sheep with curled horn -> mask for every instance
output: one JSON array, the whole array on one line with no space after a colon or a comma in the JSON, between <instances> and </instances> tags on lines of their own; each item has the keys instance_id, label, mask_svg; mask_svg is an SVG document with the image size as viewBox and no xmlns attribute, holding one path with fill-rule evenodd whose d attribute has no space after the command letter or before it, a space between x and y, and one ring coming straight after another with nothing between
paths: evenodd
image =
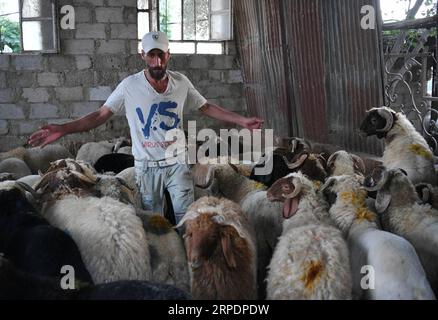
<instances>
[{"instance_id":1,"label":"sheep with curled horn","mask_svg":"<svg viewBox=\"0 0 438 320\"><path fill-rule=\"evenodd\" d=\"M405 170L408 176L414 184L421 183L437 184L433 155L425 139L417 132L415 128L405 115L396 112L386 107L382 107L369 110L365 119L361 125L360 130L368 136L376 135L379 138L385 138L385 148L382 160L385 167L389 169L396 169L401 168Z\"/></svg>"},{"instance_id":2,"label":"sheep with curled horn","mask_svg":"<svg viewBox=\"0 0 438 320\"><path fill-rule=\"evenodd\" d=\"M93 188L98 181L92 169L87 164L68 159L59 161L54 163L35 188L41 195L42 203L42 215L53 225L69 233L77 244L80 250L85 264L93 279L94 283L105 283L122 280L149 280L151 276L151 259L147 240L141 219L137 216L135 208L107 196L100 198L95 196Z\"/></svg>"},{"instance_id":3,"label":"sheep with curled horn","mask_svg":"<svg viewBox=\"0 0 438 320\"><path fill-rule=\"evenodd\" d=\"M274 182L290 173L301 171L311 179L316 181L323 182L325 181L327 174L325 170L326 162L322 155L311 153L311 145L306 140L298 138L291 138L287 147L280 147L262 157L261 163L257 164L251 172L250 179L263 183L269 188ZM256 169L265 166L265 163L270 161L272 162L272 170L269 174L256 175Z\"/></svg>"},{"instance_id":4,"label":"sheep with curled horn","mask_svg":"<svg viewBox=\"0 0 438 320\"><path fill-rule=\"evenodd\" d=\"M434 295L420 261L413 246L405 239L392 233L381 230L377 215L368 209L366 203L367 192L362 184L364 179L362 175L342 175L328 178L321 191L328 201L330 206L329 213L332 220L343 233L348 242L353 282L353 294L357 299L390 300L436 299ZM362 266L373 266L375 276L373 290L365 290L361 284L363 277Z\"/></svg>"},{"instance_id":5,"label":"sheep with curled horn","mask_svg":"<svg viewBox=\"0 0 438 320\"><path fill-rule=\"evenodd\" d=\"M383 228L388 231L406 238L415 248L425 270L429 281L436 295L438 291L438 211L432 208L427 204L419 204L420 201L414 186L406 174L403 169L388 169L383 166L379 166L374 169L373 173L366 178L364 184L367 190L377 192L376 203L375 207L380 215Z\"/></svg>"},{"instance_id":6,"label":"sheep with curled horn","mask_svg":"<svg viewBox=\"0 0 438 320\"><path fill-rule=\"evenodd\" d=\"M328 207L322 196L318 193L312 182L301 173L293 173L279 180L268 190L268 200L283 203L283 231L277 245L269 266L269 271L267 279L267 299L293 300L302 299L315 300L351 299L352 287L348 248L340 230L333 225L329 217ZM278 215L278 212L272 212L273 215Z\"/></svg>"},{"instance_id":7,"label":"sheep with curled horn","mask_svg":"<svg viewBox=\"0 0 438 320\"><path fill-rule=\"evenodd\" d=\"M245 300L257 298L256 272L257 268L257 256L254 232L238 205L229 200L210 197L205 197L198 200L189 207L187 212L177 227L185 226L184 236L191 279L191 290L193 298L197 299L218 300Z\"/></svg>"}]
</instances>

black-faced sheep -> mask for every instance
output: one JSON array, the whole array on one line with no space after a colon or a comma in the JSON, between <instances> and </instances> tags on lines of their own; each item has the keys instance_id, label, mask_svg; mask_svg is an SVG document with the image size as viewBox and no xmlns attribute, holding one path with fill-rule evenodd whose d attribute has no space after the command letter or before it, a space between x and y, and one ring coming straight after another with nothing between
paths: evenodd
<instances>
[{"instance_id":1,"label":"black-faced sheep","mask_svg":"<svg viewBox=\"0 0 438 320\"><path fill-rule=\"evenodd\" d=\"M405 300L420 299L434 299L434 295L427 280L425 273L415 250L407 240L391 233L380 230L377 215L366 207L367 192L362 184L364 176L342 175L329 178L321 190L327 199L333 199L329 212L331 218L338 227L344 234L349 244L354 296L357 298L378 300L401 299ZM366 266L372 266L372 288L367 289L361 285L363 277L362 268Z\"/></svg>"},{"instance_id":2,"label":"black-faced sheep","mask_svg":"<svg viewBox=\"0 0 438 320\"><path fill-rule=\"evenodd\" d=\"M327 204L317 192L313 183L300 173L294 173L277 181L268 191L268 198L272 201L278 201L283 202L283 231L276 248L269 266L269 273L267 279L267 298L284 300L313 299L321 300L350 299L352 294L352 286L348 248L340 231L332 225L327 210ZM278 214L276 211L271 214Z\"/></svg>"},{"instance_id":3,"label":"black-faced sheep","mask_svg":"<svg viewBox=\"0 0 438 320\"><path fill-rule=\"evenodd\" d=\"M75 289L63 290L59 279L48 277L43 277L16 269L14 265L6 259L0 256L0 300L186 300L191 298L187 292L172 286L163 284L141 281L121 281L112 283L97 285L88 285L79 283L79 287L75 285Z\"/></svg>"},{"instance_id":4,"label":"black-faced sheep","mask_svg":"<svg viewBox=\"0 0 438 320\"><path fill-rule=\"evenodd\" d=\"M204 197L192 204L178 226L179 227L185 226L184 236L191 277L191 288L192 296L196 299L218 300L257 299L256 270L256 249L253 231L238 205L228 200L211 197Z\"/></svg>"},{"instance_id":5,"label":"black-faced sheep","mask_svg":"<svg viewBox=\"0 0 438 320\"><path fill-rule=\"evenodd\" d=\"M373 173L366 178L365 185L369 191L377 191L376 204L377 212L381 215L381 219L384 229L401 236L407 239L415 248L425 270L428 278L436 294L438 290L438 211L432 208L427 204L423 205L418 203L419 199L414 186L406 174L402 169L387 169L383 166L379 166L374 169Z\"/></svg>"},{"instance_id":6,"label":"black-faced sheep","mask_svg":"<svg viewBox=\"0 0 438 320\"><path fill-rule=\"evenodd\" d=\"M374 108L367 112L367 116L360 127L361 131L367 134L367 136L375 135L379 138L385 138L385 150L383 156L383 165L389 169L403 169L407 172L408 176L414 184L421 183L429 183L433 185L437 185L437 180L435 172L433 155L426 141L416 130L410 121L402 114L385 107Z\"/></svg>"},{"instance_id":7,"label":"black-faced sheep","mask_svg":"<svg viewBox=\"0 0 438 320\"><path fill-rule=\"evenodd\" d=\"M146 236L140 218L136 216L135 208L108 197L98 198L93 196L92 188L98 180L87 165L70 160L62 160L52 164L50 169L35 188L41 195L43 203L42 215L53 225L69 233L78 245L85 263L95 283L104 283L122 280L149 280L151 276L150 257Z\"/></svg>"},{"instance_id":8,"label":"black-faced sheep","mask_svg":"<svg viewBox=\"0 0 438 320\"><path fill-rule=\"evenodd\" d=\"M0 252L4 253L5 257L13 261L16 266L22 270L44 276L60 277L61 267L68 265L73 266L76 272L77 279L91 283L91 278L83 262L78 248L73 240L66 234L60 230L52 226L39 215L31 205L26 198L25 191L28 187L22 184L10 181L0 183L0 204L1 208L0 215Z\"/></svg>"}]
</instances>

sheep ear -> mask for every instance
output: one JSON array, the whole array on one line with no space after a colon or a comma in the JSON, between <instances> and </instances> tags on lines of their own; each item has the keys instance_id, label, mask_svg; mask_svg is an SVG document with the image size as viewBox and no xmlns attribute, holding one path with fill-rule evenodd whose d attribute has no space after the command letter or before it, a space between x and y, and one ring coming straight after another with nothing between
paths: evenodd
<instances>
[{"instance_id":1,"label":"sheep ear","mask_svg":"<svg viewBox=\"0 0 438 320\"><path fill-rule=\"evenodd\" d=\"M230 235L226 232L222 232L221 239L221 244L223 253L227 264L229 268L236 268L237 266L236 260L235 256L231 247L231 240Z\"/></svg>"},{"instance_id":2,"label":"sheep ear","mask_svg":"<svg viewBox=\"0 0 438 320\"><path fill-rule=\"evenodd\" d=\"M391 200L391 195L389 191L387 190L382 190L378 192L377 195L375 203L376 205L376 209L379 214L381 214L385 211L386 211L390 204Z\"/></svg>"}]
</instances>

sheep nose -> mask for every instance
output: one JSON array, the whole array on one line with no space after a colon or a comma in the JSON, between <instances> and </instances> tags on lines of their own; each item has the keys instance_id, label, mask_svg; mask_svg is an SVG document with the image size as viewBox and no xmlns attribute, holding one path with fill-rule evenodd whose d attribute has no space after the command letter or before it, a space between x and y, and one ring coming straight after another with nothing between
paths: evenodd
<instances>
[{"instance_id":1,"label":"sheep nose","mask_svg":"<svg viewBox=\"0 0 438 320\"><path fill-rule=\"evenodd\" d=\"M196 269L200 267L201 267L202 263L199 259L195 259L191 261L190 266L192 269Z\"/></svg>"}]
</instances>

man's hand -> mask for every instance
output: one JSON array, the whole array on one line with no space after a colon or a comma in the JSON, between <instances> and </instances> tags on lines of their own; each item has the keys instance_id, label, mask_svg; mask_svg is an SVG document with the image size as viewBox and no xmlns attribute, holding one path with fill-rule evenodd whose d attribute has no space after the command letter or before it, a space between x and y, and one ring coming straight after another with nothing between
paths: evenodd
<instances>
[{"instance_id":1,"label":"man's hand","mask_svg":"<svg viewBox=\"0 0 438 320\"><path fill-rule=\"evenodd\" d=\"M61 130L61 126L59 125L46 125L41 128L37 131L31 135L28 141L29 144L35 147L39 146L43 147L57 140L62 137L65 133Z\"/></svg>"},{"instance_id":2,"label":"man's hand","mask_svg":"<svg viewBox=\"0 0 438 320\"><path fill-rule=\"evenodd\" d=\"M244 120L242 122L241 126L247 129L253 130L256 129L261 129L263 125L264 121L258 118L254 117L252 118L244 118Z\"/></svg>"}]
</instances>

